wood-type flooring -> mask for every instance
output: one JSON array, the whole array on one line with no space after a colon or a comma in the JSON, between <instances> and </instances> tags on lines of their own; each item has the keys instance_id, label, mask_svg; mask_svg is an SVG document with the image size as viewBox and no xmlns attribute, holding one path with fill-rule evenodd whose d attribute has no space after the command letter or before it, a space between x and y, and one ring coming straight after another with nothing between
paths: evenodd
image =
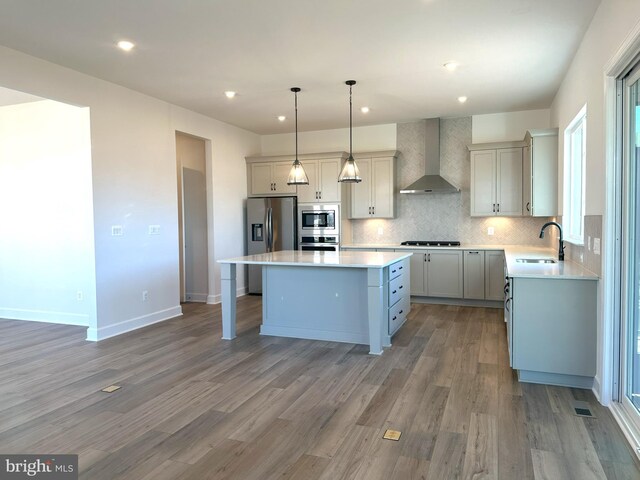
<instances>
[{"instance_id":1,"label":"wood-type flooring","mask_svg":"<svg viewBox=\"0 0 640 480\"><path fill-rule=\"evenodd\" d=\"M260 336L261 297L247 296L238 300L238 337L232 341L221 341L220 305L184 304L184 316L98 343L86 342L84 328L0 319L0 453L79 453L80 478L93 480L320 479L430 479L573 479L640 479L640 473L624 437L607 409L599 405L590 391L519 383L509 365L502 310L451 306L414 304L408 320L381 357L367 355L368 348L361 345ZM570 408L573 400L588 401L596 418L576 417ZM403 432L398 442L381 439L386 428ZM99 390L114 383L123 387L112 394Z\"/></svg>"}]
</instances>

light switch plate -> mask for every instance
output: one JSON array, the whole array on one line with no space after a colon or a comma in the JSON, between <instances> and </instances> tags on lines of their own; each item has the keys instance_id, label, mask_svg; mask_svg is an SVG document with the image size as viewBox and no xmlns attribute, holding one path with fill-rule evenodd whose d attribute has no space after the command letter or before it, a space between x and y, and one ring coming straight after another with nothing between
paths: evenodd
<instances>
[{"instance_id":1,"label":"light switch plate","mask_svg":"<svg viewBox=\"0 0 640 480\"><path fill-rule=\"evenodd\" d=\"M123 234L123 229L122 225L112 225L111 230L112 237L113 236L122 236Z\"/></svg>"},{"instance_id":2,"label":"light switch plate","mask_svg":"<svg viewBox=\"0 0 640 480\"><path fill-rule=\"evenodd\" d=\"M151 235L159 235L160 233L160 225L149 225L148 228L148 234Z\"/></svg>"}]
</instances>

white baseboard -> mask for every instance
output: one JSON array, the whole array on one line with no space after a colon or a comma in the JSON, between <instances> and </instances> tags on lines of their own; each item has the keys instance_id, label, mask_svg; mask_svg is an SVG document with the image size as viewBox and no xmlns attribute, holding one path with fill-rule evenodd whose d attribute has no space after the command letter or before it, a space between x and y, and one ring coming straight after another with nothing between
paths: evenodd
<instances>
[{"instance_id":1,"label":"white baseboard","mask_svg":"<svg viewBox=\"0 0 640 480\"><path fill-rule=\"evenodd\" d=\"M69 325L82 326L89 326L89 315L66 312L60 312L40 310L3 308L0 308L0 318L15 320L31 321Z\"/></svg>"},{"instance_id":2,"label":"white baseboard","mask_svg":"<svg viewBox=\"0 0 640 480\"><path fill-rule=\"evenodd\" d=\"M604 405L602 402L601 398L601 386L599 377L596 375L593 380L593 384L592 391L598 402Z\"/></svg>"},{"instance_id":3,"label":"white baseboard","mask_svg":"<svg viewBox=\"0 0 640 480\"><path fill-rule=\"evenodd\" d=\"M134 330L167 320L182 315L182 310L180 306L170 308L123 321L115 324L97 328L88 328L87 333L87 341L100 341Z\"/></svg>"},{"instance_id":4,"label":"white baseboard","mask_svg":"<svg viewBox=\"0 0 640 480\"><path fill-rule=\"evenodd\" d=\"M208 295L206 301L207 304L217 304L221 303L222 299L222 295L221 294L217 294L215 295ZM236 289L236 296L239 297L246 295L248 290L246 286L244 286Z\"/></svg>"},{"instance_id":5,"label":"white baseboard","mask_svg":"<svg viewBox=\"0 0 640 480\"><path fill-rule=\"evenodd\" d=\"M186 301L190 302L194 302L205 303L207 302L209 296L205 293L186 293Z\"/></svg>"}]
</instances>

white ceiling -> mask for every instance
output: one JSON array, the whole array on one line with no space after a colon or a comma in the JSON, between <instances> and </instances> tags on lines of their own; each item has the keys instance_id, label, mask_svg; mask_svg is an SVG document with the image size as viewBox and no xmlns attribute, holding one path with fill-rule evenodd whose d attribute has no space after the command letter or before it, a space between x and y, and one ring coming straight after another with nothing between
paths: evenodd
<instances>
[{"instance_id":1,"label":"white ceiling","mask_svg":"<svg viewBox=\"0 0 640 480\"><path fill-rule=\"evenodd\" d=\"M440 116L454 116L549 107L561 80L600 0L134 0L0 0L0 44L120 84L261 134L292 132L293 95L288 88L299 85L299 130L316 130L348 126L348 90L343 81L354 78L358 83L354 88L355 125L390 123ZM120 39L132 40L137 46L128 55L113 46ZM445 70L441 64L453 59L461 64L454 74ZM238 96L231 101L222 94L226 90L237 90ZM356 109L365 104L372 109L366 117ZM470 99L463 106L455 99L463 94ZM276 115L288 115L285 123L277 122Z\"/></svg>"}]
</instances>

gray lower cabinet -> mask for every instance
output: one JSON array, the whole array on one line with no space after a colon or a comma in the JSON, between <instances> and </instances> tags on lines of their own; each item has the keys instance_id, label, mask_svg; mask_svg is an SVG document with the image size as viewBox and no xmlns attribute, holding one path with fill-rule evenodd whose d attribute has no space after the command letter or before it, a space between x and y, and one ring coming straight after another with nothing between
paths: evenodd
<instances>
[{"instance_id":1,"label":"gray lower cabinet","mask_svg":"<svg viewBox=\"0 0 640 480\"><path fill-rule=\"evenodd\" d=\"M410 274L406 274L410 267L409 259L404 259L389 266L387 270L388 272L388 335L390 337L403 325L410 310L410 295L411 283Z\"/></svg>"},{"instance_id":2,"label":"gray lower cabinet","mask_svg":"<svg viewBox=\"0 0 640 480\"><path fill-rule=\"evenodd\" d=\"M597 300L597 280L521 278L510 278L509 297L506 304L509 349L512 368L517 370L520 381L570 386L581 388L591 388L596 371Z\"/></svg>"},{"instance_id":3,"label":"gray lower cabinet","mask_svg":"<svg viewBox=\"0 0 640 480\"><path fill-rule=\"evenodd\" d=\"M504 301L504 295L505 275L504 270L505 266L504 253L501 249L494 251L485 251L485 300Z\"/></svg>"},{"instance_id":4,"label":"gray lower cabinet","mask_svg":"<svg viewBox=\"0 0 640 480\"><path fill-rule=\"evenodd\" d=\"M411 279L411 295L451 298L463 298L463 252L459 250L422 250L414 251L410 261Z\"/></svg>"},{"instance_id":5,"label":"gray lower cabinet","mask_svg":"<svg viewBox=\"0 0 640 480\"><path fill-rule=\"evenodd\" d=\"M485 299L485 252L483 251L473 250L475 251L464 251L464 299Z\"/></svg>"},{"instance_id":6,"label":"gray lower cabinet","mask_svg":"<svg viewBox=\"0 0 640 480\"><path fill-rule=\"evenodd\" d=\"M503 251L466 250L464 253L464 299L481 300L504 301L504 256Z\"/></svg>"}]
</instances>

